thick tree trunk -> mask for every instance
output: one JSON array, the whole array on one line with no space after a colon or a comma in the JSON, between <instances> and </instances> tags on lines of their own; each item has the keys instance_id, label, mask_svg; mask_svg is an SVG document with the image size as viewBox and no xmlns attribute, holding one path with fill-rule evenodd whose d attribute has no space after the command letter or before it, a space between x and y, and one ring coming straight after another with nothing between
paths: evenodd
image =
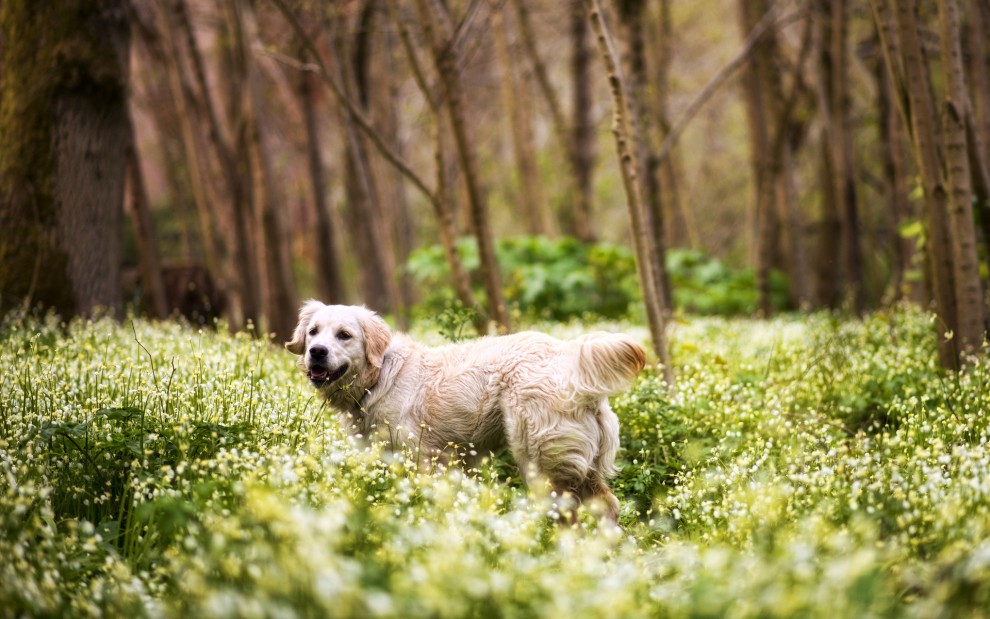
<instances>
[{"instance_id":1,"label":"thick tree trunk","mask_svg":"<svg viewBox=\"0 0 990 619\"><path fill-rule=\"evenodd\" d=\"M4 66L0 94L0 234L0 312L37 303L54 309L64 315L89 314L101 306L118 312L121 306L120 260L125 171L130 136L126 95L127 91L130 36L126 2L57 1L40 4L19 0L5 0L0 7L0 65Z\"/></svg>"}]
</instances>

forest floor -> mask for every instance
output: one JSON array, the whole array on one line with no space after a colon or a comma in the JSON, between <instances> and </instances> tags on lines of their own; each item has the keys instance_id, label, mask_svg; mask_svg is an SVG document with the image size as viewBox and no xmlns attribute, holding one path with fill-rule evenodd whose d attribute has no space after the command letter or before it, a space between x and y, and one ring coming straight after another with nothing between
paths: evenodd
<instances>
[{"instance_id":1,"label":"forest floor","mask_svg":"<svg viewBox=\"0 0 990 619\"><path fill-rule=\"evenodd\" d=\"M612 483L622 503L620 528L599 525L593 514L582 512L576 528L560 527L552 495L522 487L511 459L498 453L477 469L420 467L411 453L392 454L351 441L313 394L287 351L250 337L145 321L7 322L0 333L0 604L7 616L643 617L895 617L984 616L990 614L990 456L987 452L990 368L986 355L957 375L938 370L932 318L916 310L900 309L853 321L819 313L771 320L684 318L671 331L677 390L667 390L655 369L646 369L631 389L611 400L623 430L618 476ZM541 325L541 329L566 337L601 325ZM607 324L646 338L642 326Z\"/></svg>"}]
</instances>

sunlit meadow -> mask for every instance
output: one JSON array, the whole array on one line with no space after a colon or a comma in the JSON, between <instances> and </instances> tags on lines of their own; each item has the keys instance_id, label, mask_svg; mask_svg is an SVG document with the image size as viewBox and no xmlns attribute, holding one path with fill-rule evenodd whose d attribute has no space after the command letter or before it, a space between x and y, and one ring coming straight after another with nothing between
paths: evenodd
<instances>
[{"instance_id":1,"label":"sunlit meadow","mask_svg":"<svg viewBox=\"0 0 990 619\"><path fill-rule=\"evenodd\" d=\"M601 526L586 512L575 529L559 525L553 496L523 488L511 460L501 453L476 470L417 465L417 458L348 440L281 347L245 336L152 322L26 320L5 323L0 334L0 616L296 617L922 617L990 615L990 456L987 452L990 368L985 356L956 376L938 371L930 316L907 309L854 321L819 315L772 320L681 319L671 331L678 384L675 394L665 390L655 370L645 372L631 390L612 399L622 424L621 472L613 484L622 502L621 529ZM593 328L576 323L539 327L565 337ZM613 323L605 326L646 338L643 328ZM416 336L438 342L435 328Z\"/></svg>"}]
</instances>

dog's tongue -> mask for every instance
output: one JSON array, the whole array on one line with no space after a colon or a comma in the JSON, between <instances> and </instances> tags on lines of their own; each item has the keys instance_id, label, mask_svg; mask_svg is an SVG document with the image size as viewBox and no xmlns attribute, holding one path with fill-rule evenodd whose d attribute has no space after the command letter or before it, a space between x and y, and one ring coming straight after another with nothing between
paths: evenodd
<instances>
[{"instance_id":1,"label":"dog's tongue","mask_svg":"<svg viewBox=\"0 0 990 619\"><path fill-rule=\"evenodd\" d=\"M313 368L311 371L311 376L315 378L321 378L327 376L327 370L324 368Z\"/></svg>"}]
</instances>

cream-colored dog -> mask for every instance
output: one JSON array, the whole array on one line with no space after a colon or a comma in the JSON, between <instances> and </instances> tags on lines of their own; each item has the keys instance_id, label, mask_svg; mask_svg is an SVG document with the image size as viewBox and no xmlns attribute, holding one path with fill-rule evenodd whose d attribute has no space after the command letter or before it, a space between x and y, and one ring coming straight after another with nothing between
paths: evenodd
<instances>
[{"instance_id":1,"label":"cream-colored dog","mask_svg":"<svg viewBox=\"0 0 990 619\"><path fill-rule=\"evenodd\" d=\"M393 334L383 319L365 307L329 305L311 299L302 306L297 329L285 348L297 355L311 382L339 413L346 428L362 436L388 431L393 441L397 433L420 453L444 457L451 445L472 445L479 454L508 447L528 482L544 476L559 493L569 492L580 501L602 500L605 515L615 521L620 504L605 482L615 474L614 462L619 443L619 423L606 397L625 388L644 366L646 358L643 348L626 335L599 332L565 342L544 334L527 332L429 348L417 344L405 334Z\"/></svg>"}]
</instances>

